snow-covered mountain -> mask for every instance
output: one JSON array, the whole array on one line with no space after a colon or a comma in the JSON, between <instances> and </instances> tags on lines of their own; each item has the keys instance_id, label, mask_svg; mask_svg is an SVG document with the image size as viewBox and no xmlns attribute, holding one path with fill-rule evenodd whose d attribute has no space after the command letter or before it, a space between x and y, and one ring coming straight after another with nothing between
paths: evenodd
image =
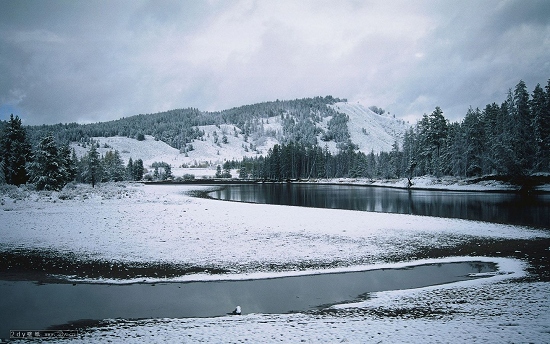
<instances>
[{"instance_id":1,"label":"snow-covered mountain","mask_svg":"<svg viewBox=\"0 0 550 344\"><path fill-rule=\"evenodd\" d=\"M177 149L160 140L156 140L153 136L145 135L145 140L139 141L133 138L119 136L109 137L93 137L95 141L99 143L99 153L104 154L110 150L117 150L126 164L129 158L143 160L146 168L153 163L162 161L170 164L175 172L182 168L205 168L210 171L215 170L216 166L228 160L241 160L245 157L265 156L274 145L284 143L283 126L283 116L276 115L271 117L264 118L262 122L262 130L254 133L247 138L235 124L204 125L196 126L198 130L204 132L203 136L187 145L185 149ZM347 123L351 141L358 146L359 150L367 154L371 152L390 151L395 140L401 145L404 132L408 129L409 125L403 121L386 115L379 115L359 103L339 102L329 106L336 111L347 115L349 119ZM322 141L320 133L317 136L319 145L328 147L331 152L336 153L337 147L334 141ZM328 124L332 116L322 118L316 126L320 128L319 132L328 132ZM77 156L82 157L89 148L79 143L73 143ZM213 174L205 171L204 175Z\"/></svg>"}]
</instances>

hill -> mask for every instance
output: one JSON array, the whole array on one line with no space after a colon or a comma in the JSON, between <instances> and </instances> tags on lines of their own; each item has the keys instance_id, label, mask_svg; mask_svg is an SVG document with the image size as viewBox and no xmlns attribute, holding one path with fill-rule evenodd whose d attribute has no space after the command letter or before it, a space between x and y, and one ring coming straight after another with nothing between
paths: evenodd
<instances>
[{"instance_id":1,"label":"hill","mask_svg":"<svg viewBox=\"0 0 550 344\"><path fill-rule=\"evenodd\" d=\"M100 145L99 152L103 154L110 150L118 150L125 163L131 158L143 160L146 167L155 162L163 161L172 165L177 176L181 167L210 167L200 173L210 175L217 165L229 160L240 160L244 157L265 156L270 148L277 144L288 142L292 136L300 135L300 121L307 122L308 118L300 117L293 108L277 112L271 112L272 116L265 117L256 115L255 106L247 106L248 118L244 122L232 124L213 124L193 126L193 131L200 133L198 137L183 145L179 149L171 146L162 140L151 135L144 135L144 140L123 136L95 136L91 138ZM336 140L323 141L323 135L330 131L329 123L335 114L347 116L347 128L351 142L357 146L359 150L367 154L371 152L390 151L394 142L402 142L403 134L409 127L406 123L389 116L377 114L361 104L344 102L336 102L327 106L334 111L328 116L322 117L317 123L313 123L316 143L327 147L333 153L338 151ZM86 143L74 142L71 144L80 158L88 149ZM232 112L247 112L240 108L235 108ZM295 122L289 131L289 122ZM146 132L148 128L142 128L141 132ZM254 131L248 127L255 125Z\"/></svg>"},{"instance_id":2,"label":"hill","mask_svg":"<svg viewBox=\"0 0 550 344\"><path fill-rule=\"evenodd\" d=\"M243 106L218 112L202 112L196 109L178 109L160 113L134 116L114 121L83 125L75 124L29 127L31 140L37 140L48 132L54 132L60 142L70 142L79 157L85 154L91 140L99 144L99 153L104 154L110 150L118 150L126 164L129 158L144 160L146 168L154 162L167 161L173 168L190 167L214 167L228 160L240 160L244 157L264 156L276 144L285 144L291 141L306 145L326 147L335 154L340 148L352 145L366 154L390 151L394 142L402 143L403 135L409 126L404 121L375 113L363 105L328 96L287 101L276 101Z\"/></svg>"}]
</instances>

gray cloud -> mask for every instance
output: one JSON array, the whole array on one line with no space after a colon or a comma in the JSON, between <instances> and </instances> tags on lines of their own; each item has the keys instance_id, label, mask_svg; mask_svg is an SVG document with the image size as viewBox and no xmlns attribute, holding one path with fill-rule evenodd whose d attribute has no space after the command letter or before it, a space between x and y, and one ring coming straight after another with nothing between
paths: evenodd
<instances>
[{"instance_id":1,"label":"gray cloud","mask_svg":"<svg viewBox=\"0 0 550 344\"><path fill-rule=\"evenodd\" d=\"M537 83L545 84L550 75L550 3L546 1L299 1L102 1L85 2L65 1L21 1L0 1L0 119L6 119L12 111L29 124L102 121L138 114L190 106L205 110L218 110L261 101L296 98L329 94L383 107L401 117L414 120L440 106L449 118L457 120L463 117L469 106L484 107L487 103L503 101L508 88L523 78L531 91Z\"/></svg>"}]
</instances>

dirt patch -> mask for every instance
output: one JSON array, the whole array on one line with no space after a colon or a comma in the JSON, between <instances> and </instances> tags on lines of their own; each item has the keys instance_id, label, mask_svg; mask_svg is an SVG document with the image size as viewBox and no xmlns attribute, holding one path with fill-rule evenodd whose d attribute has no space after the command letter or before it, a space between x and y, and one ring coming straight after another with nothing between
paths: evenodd
<instances>
[{"instance_id":1,"label":"dirt patch","mask_svg":"<svg viewBox=\"0 0 550 344\"><path fill-rule=\"evenodd\" d=\"M157 278L168 278L185 275L199 273L221 274L229 272L225 269L211 266L197 266L159 262L131 262L111 261L92 259L84 259L72 253L62 253L43 250L10 250L0 252L0 279L7 280L29 280L43 282L62 282L68 277L76 278L97 279L105 278L114 279Z\"/></svg>"},{"instance_id":2,"label":"dirt patch","mask_svg":"<svg viewBox=\"0 0 550 344\"><path fill-rule=\"evenodd\" d=\"M529 281L550 281L550 266L549 262L550 252L550 238L541 238L537 239L523 239L507 240L475 239L450 247L441 248L431 247L420 248L416 253L416 258L437 258L449 256L478 256L507 257L520 259L528 262L527 270L529 274L526 278Z\"/></svg>"}]
</instances>

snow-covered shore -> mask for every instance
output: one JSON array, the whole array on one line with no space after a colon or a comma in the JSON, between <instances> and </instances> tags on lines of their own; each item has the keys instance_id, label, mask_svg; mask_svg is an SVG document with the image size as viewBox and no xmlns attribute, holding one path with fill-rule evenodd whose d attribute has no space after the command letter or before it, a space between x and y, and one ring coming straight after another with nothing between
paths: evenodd
<instances>
[{"instance_id":1,"label":"snow-covered shore","mask_svg":"<svg viewBox=\"0 0 550 344\"><path fill-rule=\"evenodd\" d=\"M233 272L233 276L268 277L298 269L313 272L323 268L353 269L359 266L414 262L419 252L427 248L450 248L486 240L525 240L550 237L548 232L524 227L430 217L226 202L189 197L185 193L210 186L118 184L105 184L93 189L89 186L75 185L60 192L36 193L6 187L0 197L0 250L31 249L76 254L83 259L100 259L116 262L164 262L224 268ZM464 284L394 292L383 292L359 305L347 306L322 313L277 315L248 314L244 316L203 319L154 319L137 321L119 320L110 322L102 328L84 333L77 341L98 342L106 339L123 342L188 341L224 342L253 341L315 341L452 342L550 342L549 284L545 282L509 282L526 272L516 265L511 274ZM451 261L457 257L439 257L438 262ZM206 274L191 278L214 278Z\"/></svg>"},{"instance_id":2,"label":"snow-covered shore","mask_svg":"<svg viewBox=\"0 0 550 344\"><path fill-rule=\"evenodd\" d=\"M409 185L409 180L405 178L382 180L374 180L366 178L344 178L309 180L308 182L318 183L335 184L360 185L377 186L394 188L432 190L465 191L488 192L514 192L520 190L519 186L491 179L478 181L463 178L448 176L444 176L439 178L432 176L423 176L419 177L415 177L410 180L413 185ZM550 192L550 185L543 185L536 188L537 191L546 192Z\"/></svg>"}]
</instances>

